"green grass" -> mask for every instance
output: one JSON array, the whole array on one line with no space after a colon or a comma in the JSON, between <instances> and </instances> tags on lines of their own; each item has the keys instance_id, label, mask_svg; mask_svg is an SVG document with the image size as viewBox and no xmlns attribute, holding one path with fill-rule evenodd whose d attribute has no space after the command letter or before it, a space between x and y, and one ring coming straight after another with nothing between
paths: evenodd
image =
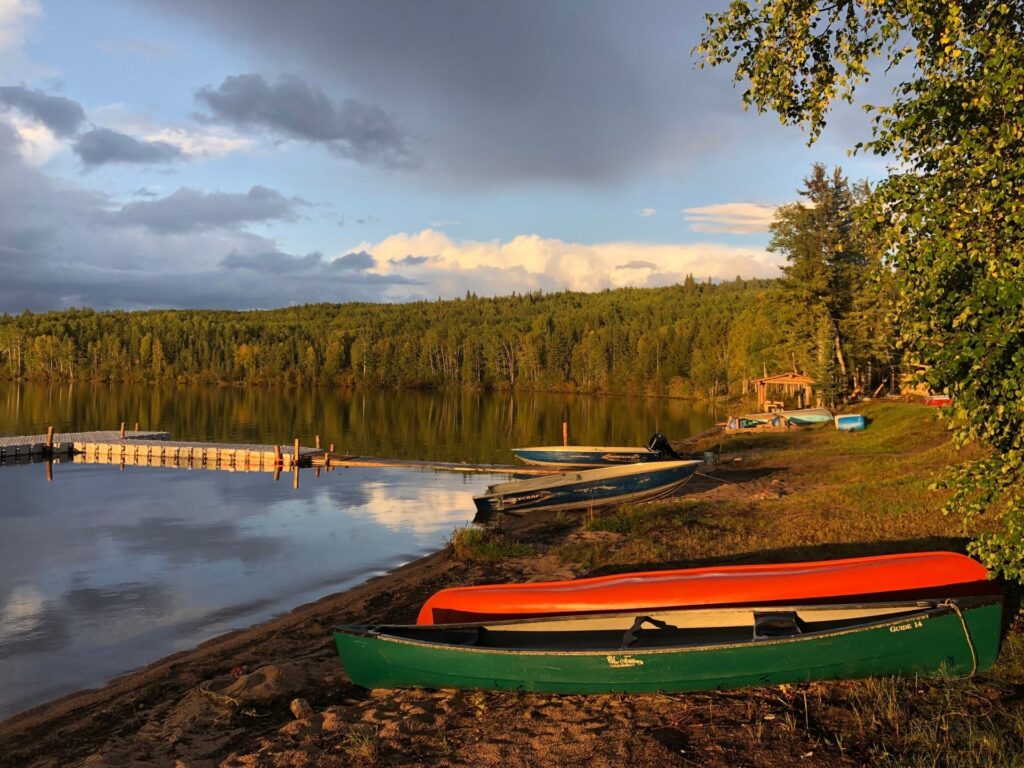
<instances>
[{"instance_id":1,"label":"green grass","mask_svg":"<svg viewBox=\"0 0 1024 768\"><path fill-rule=\"evenodd\" d=\"M455 560L496 563L511 558L528 556L535 551L533 546L517 541L496 531L476 526L455 529L448 543L449 550Z\"/></svg>"}]
</instances>

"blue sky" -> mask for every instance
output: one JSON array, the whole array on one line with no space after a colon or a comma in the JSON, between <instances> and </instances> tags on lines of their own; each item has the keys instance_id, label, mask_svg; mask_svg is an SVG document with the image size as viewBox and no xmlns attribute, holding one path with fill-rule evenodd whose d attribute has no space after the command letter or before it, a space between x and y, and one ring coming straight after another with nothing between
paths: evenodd
<instances>
[{"instance_id":1,"label":"blue sky","mask_svg":"<svg viewBox=\"0 0 1024 768\"><path fill-rule=\"evenodd\" d=\"M0 1L0 312L90 306L98 308L199 307L261 308L314 301L398 301L463 295L672 284L690 272L703 280L776 275L780 257L765 250L773 207L791 201L813 161L842 165L851 178L877 179L884 170L877 160L847 156L846 148L865 137L866 118L851 108L843 111L813 147L800 130L743 110L728 70L698 70L692 53L708 12L724 8L724 2L453 2L314 0L300 4L244 0Z\"/></svg>"}]
</instances>

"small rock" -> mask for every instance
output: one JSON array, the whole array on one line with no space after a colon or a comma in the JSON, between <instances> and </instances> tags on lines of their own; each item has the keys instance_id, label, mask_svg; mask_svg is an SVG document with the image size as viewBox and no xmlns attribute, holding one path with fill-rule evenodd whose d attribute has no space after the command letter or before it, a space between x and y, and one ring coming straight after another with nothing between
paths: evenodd
<instances>
[{"instance_id":1,"label":"small rock","mask_svg":"<svg viewBox=\"0 0 1024 768\"><path fill-rule=\"evenodd\" d=\"M300 719L304 719L309 717L315 712L311 706L305 699L299 698L294 698L290 705L290 709L295 718Z\"/></svg>"}]
</instances>

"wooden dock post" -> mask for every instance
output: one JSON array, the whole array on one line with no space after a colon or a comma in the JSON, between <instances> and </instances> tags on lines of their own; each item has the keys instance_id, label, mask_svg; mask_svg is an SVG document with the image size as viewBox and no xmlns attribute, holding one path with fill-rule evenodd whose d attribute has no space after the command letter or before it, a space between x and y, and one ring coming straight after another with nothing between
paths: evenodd
<instances>
[{"instance_id":1,"label":"wooden dock post","mask_svg":"<svg viewBox=\"0 0 1024 768\"><path fill-rule=\"evenodd\" d=\"M296 468L299 466L299 459L300 453L299 438L296 437L294 440L293 463Z\"/></svg>"},{"instance_id":2,"label":"wooden dock post","mask_svg":"<svg viewBox=\"0 0 1024 768\"><path fill-rule=\"evenodd\" d=\"M320 435L316 435L315 438L315 448L320 451L321 446Z\"/></svg>"},{"instance_id":3,"label":"wooden dock post","mask_svg":"<svg viewBox=\"0 0 1024 768\"><path fill-rule=\"evenodd\" d=\"M54 439L54 429L52 425L47 428L46 449L46 453L48 456L52 456L53 447Z\"/></svg>"},{"instance_id":4,"label":"wooden dock post","mask_svg":"<svg viewBox=\"0 0 1024 768\"><path fill-rule=\"evenodd\" d=\"M46 478L47 482L52 482L53 478L53 465L52 458L46 462Z\"/></svg>"},{"instance_id":5,"label":"wooden dock post","mask_svg":"<svg viewBox=\"0 0 1024 768\"><path fill-rule=\"evenodd\" d=\"M293 489L298 491L299 485L299 476L300 472L298 464L296 463L293 470Z\"/></svg>"},{"instance_id":6,"label":"wooden dock post","mask_svg":"<svg viewBox=\"0 0 1024 768\"><path fill-rule=\"evenodd\" d=\"M136 421L134 425L134 431L139 433L140 429L140 422Z\"/></svg>"},{"instance_id":7,"label":"wooden dock post","mask_svg":"<svg viewBox=\"0 0 1024 768\"><path fill-rule=\"evenodd\" d=\"M126 426L125 422L121 422L120 427L120 439L124 439L126 435Z\"/></svg>"},{"instance_id":8,"label":"wooden dock post","mask_svg":"<svg viewBox=\"0 0 1024 768\"><path fill-rule=\"evenodd\" d=\"M563 421L562 425L563 441L563 446L568 446L568 422Z\"/></svg>"},{"instance_id":9,"label":"wooden dock post","mask_svg":"<svg viewBox=\"0 0 1024 768\"><path fill-rule=\"evenodd\" d=\"M283 462L282 457L281 449L280 445L275 444L274 449L274 461L275 467L280 467Z\"/></svg>"}]
</instances>

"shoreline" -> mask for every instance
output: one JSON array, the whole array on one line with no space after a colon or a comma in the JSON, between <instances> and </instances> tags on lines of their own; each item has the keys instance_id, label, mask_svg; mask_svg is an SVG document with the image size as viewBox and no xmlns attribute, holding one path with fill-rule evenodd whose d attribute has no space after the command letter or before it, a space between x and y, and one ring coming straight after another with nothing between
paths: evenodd
<instances>
[{"instance_id":1,"label":"shoreline","mask_svg":"<svg viewBox=\"0 0 1024 768\"><path fill-rule=\"evenodd\" d=\"M698 476L674 499L588 515L537 514L504 520L494 536L527 546L528 555L491 559L440 550L250 628L227 633L112 680L102 688L73 693L0 721L0 768L151 766L155 768L319 768L355 765L532 766L773 765L953 764L965 748L990 759L977 765L1003 765L1008 755L1024 753L1024 715L1017 703L1024 694L1024 626L1010 631L995 669L969 681L891 679L820 683L687 695L554 696L481 691L363 690L349 683L330 636L333 623L414 623L421 603L446 585L559 579L626 571L756 562L785 562L933 549L964 550L954 522L938 514L934 495L927 491L936 466L956 459L943 429L923 407L874 405L869 430L855 437L822 429L726 438L722 462L711 477ZM288 706L295 697L306 700L312 710L296 720Z\"/></svg>"}]
</instances>

